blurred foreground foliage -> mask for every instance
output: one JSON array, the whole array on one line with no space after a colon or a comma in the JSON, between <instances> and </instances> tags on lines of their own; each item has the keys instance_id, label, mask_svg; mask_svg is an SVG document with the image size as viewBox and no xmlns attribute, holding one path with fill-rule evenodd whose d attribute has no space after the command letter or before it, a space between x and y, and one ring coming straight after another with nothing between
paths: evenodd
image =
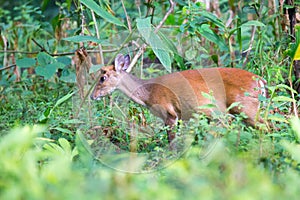
<instances>
[{"instance_id":1,"label":"blurred foreground foliage","mask_svg":"<svg viewBox=\"0 0 300 200\"><path fill-rule=\"evenodd\" d=\"M287 27L282 11L289 8L280 9L272 4L276 1L210 1L218 6L209 12L203 3L177 0L177 5L166 21L164 26L157 34L152 34L169 7L169 1L149 1L148 5L137 1L94 1L90 0L72 1L52 1L44 0L39 8L39 2L18 1L12 2L2 1L0 29L1 33L0 96L0 199L193 199L298 199L300 195L300 121L293 116L299 105L299 94L291 88L300 82L292 73L292 62L287 57L296 60L299 50L300 29L296 27L296 41L292 41L286 31ZM157 160L170 158L162 149L168 145L164 127L145 109L123 98L119 93L113 94L112 98L97 102L83 104L76 96L77 92L74 88L76 81L73 53L81 41L91 51L97 50L100 43L106 55L101 62L107 64L117 51L135 55L144 42L148 43L143 59L132 72L144 78L150 78L164 74L170 71L207 67L234 67L246 69L265 78L269 86L271 100L259 99L268 106L264 111L264 119L271 121L275 128L271 131L262 126L261 129L254 129L242 123L243 115L229 120L227 115L216 116L217 122L198 116L186 127L179 125L178 130L184 133L192 133L198 137L184 154L167 167L156 171L135 174L122 172L108 167L95 156L90 146L98 133L123 150L133 150L137 152L146 152L153 151L159 156L148 162L150 170ZM132 149L131 127L139 128L143 134L148 134L149 126L154 134L141 139ZM96 71L102 66L91 53L91 58L94 64L88 74ZM124 12L122 2L127 11L132 28L130 33L128 18ZM16 64L15 68L1 69ZM213 135L220 136L216 142ZM97 24L100 34L97 39ZM71 53L66 55L56 52ZM293 104L295 112L291 113ZM125 163L132 166L136 163Z\"/></svg>"},{"instance_id":2,"label":"blurred foreground foliage","mask_svg":"<svg viewBox=\"0 0 300 200\"><path fill-rule=\"evenodd\" d=\"M120 172L106 167L96 160L84 163L89 155L77 149L82 149L81 144L71 145L66 139L61 139L56 143L40 136L45 130L44 126L27 126L20 128L15 128L3 137L0 142L0 177L0 199L7 199L115 199L193 199L197 197L208 199L273 199L284 198L297 199L299 195L299 187L300 173L295 167L287 167L282 173L274 174L261 164L257 164L257 158L249 152L232 153L232 148L225 146L226 138L221 139L207 157L199 158L201 148L194 146L183 156L173 164L166 168L152 173L133 174ZM286 141L283 144L294 159L299 162L300 144L292 144ZM296 134L300 137L300 121L295 119L293 123L293 128Z\"/></svg>"}]
</instances>

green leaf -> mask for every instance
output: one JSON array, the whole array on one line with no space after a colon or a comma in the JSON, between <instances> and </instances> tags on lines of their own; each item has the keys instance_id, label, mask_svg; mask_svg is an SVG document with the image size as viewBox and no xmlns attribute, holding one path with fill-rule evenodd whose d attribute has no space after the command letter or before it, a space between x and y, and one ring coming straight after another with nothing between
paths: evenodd
<instances>
[{"instance_id":1,"label":"green leaf","mask_svg":"<svg viewBox=\"0 0 300 200\"><path fill-rule=\"evenodd\" d=\"M190 48L185 52L185 56L187 60L190 60L195 59L198 54L199 51L197 51L199 50L194 48Z\"/></svg>"},{"instance_id":2,"label":"green leaf","mask_svg":"<svg viewBox=\"0 0 300 200\"><path fill-rule=\"evenodd\" d=\"M202 110L203 109L212 109L216 108L216 105L214 104L204 104L206 105L199 106L198 109Z\"/></svg>"},{"instance_id":3,"label":"green leaf","mask_svg":"<svg viewBox=\"0 0 300 200\"><path fill-rule=\"evenodd\" d=\"M263 27L266 25L261 22L256 20L250 20L252 21L247 21L247 22L242 24L242 28L244 26L258 26Z\"/></svg>"},{"instance_id":4,"label":"green leaf","mask_svg":"<svg viewBox=\"0 0 300 200\"><path fill-rule=\"evenodd\" d=\"M202 12L199 12L201 16L206 17L204 18L208 19L209 22L216 26L220 28L225 29L225 24L217 17L213 14L209 12L205 11L200 11Z\"/></svg>"},{"instance_id":5,"label":"green leaf","mask_svg":"<svg viewBox=\"0 0 300 200\"><path fill-rule=\"evenodd\" d=\"M300 43L299 45L298 43L297 48L295 52L293 60L300 60Z\"/></svg>"},{"instance_id":6,"label":"green leaf","mask_svg":"<svg viewBox=\"0 0 300 200\"><path fill-rule=\"evenodd\" d=\"M84 124L85 122L78 119L67 119L69 120L65 120L61 123L66 124Z\"/></svg>"},{"instance_id":7,"label":"green leaf","mask_svg":"<svg viewBox=\"0 0 300 200\"><path fill-rule=\"evenodd\" d=\"M150 18L146 18L144 19L139 19L135 20L137 21L137 28L140 33L142 36L146 41L147 42L149 41L149 37L150 37L152 31L151 26Z\"/></svg>"},{"instance_id":8,"label":"green leaf","mask_svg":"<svg viewBox=\"0 0 300 200\"><path fill-rule=\"evenodd\" d=\"M109 22L113 23L113 24L126 27L120 20L102 8L94 1L92 0L81 0L79 1L85 5L85 6L93 11L99 16L103 18Z\"/></svg>"},{"instance_id":9,"label":"green leaf","mask_svg":"<svg viewBox=\"0 0 300 200\"><path fill-rule=\"evenodd\" d=\"M161 38L164 43L165 47L169 49L169 51L175 54L178 54L177 48L174 44L170 38L166 37L166 35L160 32L158 32L159 37Z\"/></svg>"},{"instance_id":10,"label":"green leaf","mask_svg":"<svg viewBox=\"0 0 300 200\"><path fill-rule=\"evenodd\" d=\"M49 156L62 158L63 156L63 159L66 159L70 161L74 158L74 156L78 155L78 152L76 148L75 148L72 150L70 143L64 138L59 138L58 141L59 145L54 143L45 144L44 146L44 150L45 149L50 153Z\"/></svg>"},{"instance_id":11,"label":"green leaf","mask_svg":"<svg viewBox=\"0 0 300 200\"><path fill-rule=\"evenodd\" d=\"M73 36L65 38L63 38L63 40L73 42L79 43L80 42L89 42L89 41L97 43L102 43L102 40L95 38L97 37L90 36L76 35L78 36Z\"/></svg>"},{"instance_id":12,"label":"green leaf","mask_svg":"<svg viewBox=\"0 0 300 200\"><path fill-rule=\"evenodd\" d=\"M33 58L25 58L17 60L16 61L16 65L21 68L28 68L34 66L35 66L36 62L37 61Z\"/></svg>"},{"instance_id":13,"label":"green leaf","mask_svg":"<svg viewBox=\"0 0 300 200\"><path fill-rule=\"evenodd\" d=\"M57 69L63 69L65 66L65 64L57 61L56 59L44 52L40 52L37 56L38 66L34 69L36 70L36 74L42 76L46 79L50 79L56 72Z\"/></svg>"},{"instance_id":14,"label":"green leaf","mask_svg":"<svg viewBox=\"0 0 300 200\"><path fill-rule=\"evenodd\" d=\"M72 59L71 58L66 56L61 56L63 57L58 57L56 58L57 62L63 63L65 65L71 65Z\"/></svg>"},{"instance_id":15,"label":"green leaf","mask_svg":"<svg viewBox=\"0 0 300 200\"><path fill-rule=\"evenodd\" d=\"M220 49L220 50L224 51L228 51L228 47L224 41L223 39L222 39L215 33L211 30L209 25L207 24L202 24L198 29L200 34L208 40L216 44Z\"/></svg>"},{"instance_id":16,"label":"green leaf","mask_svg":"<svg viewBox=\"0 0 300 200\"><path fill-rule=\"evenodd\" d=\"M52 111L53 110L49 107L46 108L46 109L38 119L38 122L41 123L46 123L49 118L50 115Z\"/></svg>"},{"instance_id":17,"label":"green leaf","mask_svg":"<svg viewBox=\"0 0 300 200\"><path fill-rule=\"evenodd\" d=\"M67 94L58 100L54 106L53 109L66 101L70 98L72 97L72 95L76 92L74 91L72 92Z\"/></svg>"},{"instance_id":18,"label":"green leaf","mask_svg":"<svg viewBox=\"0 0 300 200\"><path fill-rule=\"evenodd\" d=\"M72 0L66 0L67 8L69 12L72 4Z\"/></svg>"},{"instance_id":19,"label":"green leaf","mask_svg":"<svg viewBox=\"0 0 300 200\"><path fill-rule=\"evenodd\" d=\"M271 120L279 122L288 123L288 122L285 117L281 115L276 113L277 114L271 115L270 116L269 114L268 119Z\"/></svg>"},{"instance_id":20,"label":"green leaf","mask_svg":"<svg viewBox=\"0 0 300 200\"><path fill-rule=\"evenodd\" d=\"M166 51L159 49L155 51L154 49L154 51L158 57L161 62L164 66L168 72L171 72L171 61L172 63L170 56Z\"/></svg>"},{"instance_id":21,"label":"green leaf","mask_svg":"<svg viewBox=\"0 0 300 200\"><path fill-rule=\"evenodd\" d=\"M59 69L64 69L65 66L67 66L63 63L59 62L55 62L51 64L54 65L55 65L56 68Z\"/></svg>"},{"instance_id":22,"label":"green leaf","mask_svg":"<svg viewBox=\"0 0 300 200\"><path fill-rule=\"evenodd\" d=\"M89 74L96 72L102 68L103 66L103 64L98 64L100 65L95 65L91 66L90 71L89 69Z\"/></svg>"},{"instance_id":23,"label":"green leaf","mask_svg":"<svg viewBox=\"0 0 300 200\"><path fill-rule=\"evenodd\" d=\"M272 97L272 101L279 102L293 102L293 99L289 97L283 96L277 96L273 98Z\"/></svg>"},{"instance_id":24,"label":"green leaf","mask_svg":"<svg viewBox=\"0 0 300 200\"><path fill-rule=\"evenodd\" d=\"M292 158L296 160L299 164L300 160L300 145L298 144L294 144L290 143L287 141L282 141L281 143L287 150L292 156Z\"/></svg>"},{"instance_id":25,"label":"green leaf","mask_svg":"<svg viewBox=\"0 0 300 200\"><path fill-rule=\"evenodd\" d=\"M55 59L46 53L44 52L40 52L37 56L38 65L41 66L45 66L51 63L55 62Z\"/></svg>"},{"instance_id":26,"label":"green leaf","mask_svg":"<svg viewBox=\"0 0 300 200\"><path fill-rule=\"evenodd\" d=\"M277 84L275 88L276 89L285 89L290 91L296 94L297 94L297 90L296 92L293 88L291 88L288 86L284 84Z\"/></svg>"},{"instance_id":27,"label":"green leaf","mask_svg":"<svg viewBox=\"0 0 300 200\"><path fill-rule=\"evenodd\" d=\"M49 79L54 75L57 69L55 64L47 64L45 67L41 66L37 66L35 69L37 75L43 76L44 78L48 80Z\"/></svg>"},{"instance_id":28,"label":"green leaf","mask_svg":"<svg viewBox=\"0 0 300 200\"><path fill-rule=\"evenodd\" d=\"M84 137L80 131L78 130L77 132L75 142L77 150L78 148L79 157L83 164L87 166L87 167L91 167L94 159L94 155L87 140Z\"/></svg>"},{"instance_id":29,"label":"green leaf","mask_svg":"<svg viewBox=\"0 0 300 200\"><path fill-rule=\"evenodd\" d=\"M291 123L293 131L296 133L298 140L300 139L300 120L298 118L294 117L291 119Z\"/></svg>"},{"instance_id":30,"label":"green leaf","mask_svg":"<svg viewBox=\"0 0 300 200\"><path fill-rule=\"evenodd\" d=\"M60 145L64 151L70 153L71 155L71 146L69 142L64 138L59 138L58 141Z\"/></svg>"},{"instance_id":31,"label":"green leaf","mask_svg":"<svg viewBox=\"0 0 300 200\"><path fill-rule=\"evenodd\" d=\"M215 64L218 65L219 61L219 59L218 55L214 54L212 55L211 56L212 62L213 60Z\"/></svg>"},{"instance_id":32,"label":"green leaf","mask_svg":"<svg viewBox=\"0 0 300 200\"><path fill-rule=\"evenodd\" d=\"M75 92L76 91L69 93L64 96L57 101L55 105L51 108L52 107L48 107L44 112L39 118L39 122L44 123L48 120L51 114L55 108L69 99Z\"/></svg>"},{"instance_id":33,"label":"green leaf","mask_svg":"<svg viewBox=\"0 0 300 200\"><path fill-rule=\"evenodd\" d=\"M296 25L295 28L295 33L296 41L295 43L291 45L290 50L289 50L291 58L294 60L300 60L300 25Z\"/></svg>"},{"instance_id":34,"label":"green leaf","mask_svg":"<svg viewBox=\"0 0 300 200\"><path fill-rule=\"evenodd\" d=\"M63 72L61 78L60 76L60 80L61 80L68 83L76 83L76 74L73 72L66 72L68 73L64 72L66 73Z\"/></svg>"},{"instance_id":35,"label":"green leaf","mask_svg":"<svg viewBox=\"0 0 300 200\"><path fill-rule=\"evenodd\" d=\"M240 102L235 102L233 103L225 110L229 111L233 108L235 107L239 107L240 106Z\"/></svg>"},{"instance_id":36,"label":"green leaf","mask_svg":"<svg viewBox=\"0 0 300 200\"><path fill-rule=\"evenodd\" d=\"M56 128L52 128L59 131L63 133L65 133L71 135L74 133L68 129L63 128L59 127L54 127Z\"/></svg>"},{"instance_id":37,"label":"green leaf","mask_svg":"<svg viewBox=\"0 0 300 200\"><path fill-rule=\"evenodd\" d=\"M145 18L147 19L137 19L137 26L138 30L142 36L151 47L153 51L163 65L166 69L167 71L171 72L171 59L170 54L169 56L170 51L169 47L165 43L159 36L158 34L154 33L153 29L151 26L150 18Z\"/></svg>"},{"instance_id":38,"label":"green leaf","mask_svg":"<svg viewBox=\"0 0 300 200\"><path fill-rule=\"evenodd\" d=\"M208 93L202 92L201 91L201 95L205 98L212 101L215 101L215 99L213 95Z\"/></svg>"}]
</instances>

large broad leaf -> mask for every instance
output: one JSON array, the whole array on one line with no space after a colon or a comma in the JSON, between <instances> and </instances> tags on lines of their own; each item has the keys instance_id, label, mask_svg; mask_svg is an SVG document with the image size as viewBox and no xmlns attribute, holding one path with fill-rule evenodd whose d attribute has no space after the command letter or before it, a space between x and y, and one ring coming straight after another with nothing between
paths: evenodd
<instances>
[{"instance_id":1,"label":"large broad leaf","mask_svg":"<svg viewBox=\"0 0 300 200\"><path fill-rule=\"evenodd\" d=\"M24 58L22 59L16 60L16 63L18 67L23 68L28 68L34 66L35 66L36 62L37 61L33 58Z\"/></svg>"},{"instance_id":2,"label":"large broad leaf","mask_svg":"<svg viewBox=\"0 0 300 200\"><path fill-rule=\"evenodd\" d=\"M76 83L76 75L75 73L68 70L63 70L62 75L60 78L60 80L61 80L68 83Z\"/></svg>"},{"instance_id":3,"label":"large broad leaf","mask_svg":"<svg viewBox=\"0 0 300 200\"><path fill-rule=\"evenodd\" d=\"M44 52L40 52L37 56L38 65L43 66L44 66L51 63L55 62L56 60L52 57L46 53Z\"/></svg>"},{"instance_id":4,"label":"large broad leaf","mask_svg":"<svg viewBox=\"0 0 300 200\"><path fill-rule=\"evenodd\" d=\"M208 40L214 43L218 46L219 46L220 50L225 51L229 50L228 49L228 47L223 39L221 38L215 33L211 30L209 25L207 24L202 24L199 28L199 30L198 28L200 34Z\"/></svg>"},{"instance_id":5,"label":"large broad leaf","mask_svg":"<svg viewBox=\"0 0 300 200\"><path fill-rule=\"evenodd\" d=\"M150 19L148 18L144 19L137 19L137 28L138 30L142 36L146 41L147 42L149 41L149 37L150 37L152 31Z\"/></svg>"},{"instance_id":6,"label":"large broad leaf","mask_svg":"<svg viewBox=\"0 0 300 200\"><path fill-rule=\"evenodd\" d=\"M56 60L61 63L65 65L66 66L67 65L71 65L71 63L72 59L70 57L66 56L61 56L63 57L57 57Z\"/></svg>"},{"instance_id":7,"label":"large broad leaf","mask_svg":"<svg viewBox=\"0 0 300 200\"><path fill-rule=\"evenodd\" d=\"M49 64L45 66L38 66L35 68L36 74L42 76L46 79L50 79L56 72L57 68L56 63L53 63Z\"/></svg>"},{"instance_id":8,"label":"large broad leaf","mask_svg":"<svg viewBox=\"0 0 300 200\"><path fill-rule=\"evenodd\" d=\"M102 8L93 0L80 0L80 2L84 4L87 7L93 11L99 16L112 23L116 25L123 26L125 27L125 25L117 18Z\"/></svg>"},{"instance_id":9,"label":"large broad leaf","mask_svg":"<svg viewBox=\"0 0 300 200\"><path fill-rule=\"evenodd\" d=\"M165 47L169 49L169 51L175 53L173 54L178 54L177 48L171 40L170 38L166 37L166 35L160 32L158 32L159 37L163 40Z\"/></svg>"},{"instance_id":10,"label":"large broad leaf","mask_svg":"<svg viewBox=\"0 0 300 200\"><path fill-rule=\"evenodd\" d=\"M35 69L37 75L43 76L45 79L49 79L56 73L57 69L63 69L66 65L66 64L59 62L54 58L46 53L42 52L37 55L38 66Z\"/></svg>"},{"instance_id":11,"label":"large broad leaf","mask_svg":"<svg viewBox=\"0 0 300 200\"><path fill-rule=\"evenodd\" d=\"M169 53L171 53L171 49L170 51L169 45L166 44L166 39L165 41L160 38L158 34L154 33L154 31L151 25L150 18L145 18L147 19L137 19L137 26L138 30L142 36L151 47L155 54L166 69L167 71L171 72L171 58Z\"/></svg>"}]
</instances>

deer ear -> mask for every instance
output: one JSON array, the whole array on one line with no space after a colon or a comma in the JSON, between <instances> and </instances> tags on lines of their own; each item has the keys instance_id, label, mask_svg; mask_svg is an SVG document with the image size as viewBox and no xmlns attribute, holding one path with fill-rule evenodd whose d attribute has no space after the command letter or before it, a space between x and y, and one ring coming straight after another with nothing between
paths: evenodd
<instances>
[{"instance_id":1,"label":"deer ear","mask_svg":"<svg viewBox=\"0 0 300 200\"><path fill-rule=\"evenodd\" d=\"M128 67L130 63L130 59L129 55L123 56L122 54L118 54L116 58L115 59L115 69L117 73L119 73L126 70Z\"/></svg>"},{"instance_id":2,"label":"deer ear","mask_svg":"<svg viewBox=\"0 0 300 200\"><path fill-rule=\"evenodd\" d=\"M124 56L122 54L118 54L115 59L114 65L115 67L116 72L119 73L120 73L124 64Z\"/></svg>"},{"instance_id":3,"label":"deer ear","mask_svg":"<svg viewBox=\"0 0 300 200\"><path fill-rule=\"evenodd\" d=\"M124 64L122 69L123 71L127 70L128 66L129 68L130 62L130 56L127 54L128 55L124 56Z\"/></svg>"}]
</instances>

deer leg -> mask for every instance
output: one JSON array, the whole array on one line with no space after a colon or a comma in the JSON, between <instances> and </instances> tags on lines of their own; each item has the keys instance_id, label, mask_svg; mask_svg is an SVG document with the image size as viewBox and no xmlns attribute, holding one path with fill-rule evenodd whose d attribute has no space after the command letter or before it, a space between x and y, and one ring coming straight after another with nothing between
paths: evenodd
<instances>
[{"instance_id":1,"label":"deer leg","mask_svg":"<svg viewBox=\"0 0 300 200\"><path fill-rule=\"evenodd\" d=\"M165 121L165 125L168 126L169 126L169 130L167 130L168 140L169 144L173 141L176 135L176 132L174 132L174 126L176 125L178 117L177 116L176 112L172 112L168 111L167 119Z\"/></svg>"}]
</instances>

